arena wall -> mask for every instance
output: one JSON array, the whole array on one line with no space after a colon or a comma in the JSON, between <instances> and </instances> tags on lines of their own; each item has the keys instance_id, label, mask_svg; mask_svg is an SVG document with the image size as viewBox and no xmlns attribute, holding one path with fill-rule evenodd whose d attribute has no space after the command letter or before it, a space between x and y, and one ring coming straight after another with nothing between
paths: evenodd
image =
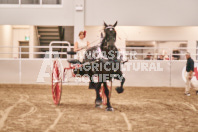
<instances>
[{"instance_id":1,"label":"arena wall","mask_svg":"<svg viewBox=\"0 0 198 132\"><path fill-rule=\"evenodd\" d=\"M126 79L125 86L133 86L154 87L184 87L185 85L185 69L186 61L168 61L164 60L160 61L148 61L144 60L142 61L130 61L125 64L123 68L123 72ZM1 64L0 73L0 83L4 83L39 84L51 84L51 76L50 63L49 59L42 60L37 59L31 60L21 59L23 60L16 59L18 60L0 60L0 66ZM77 83L74 80L68 83L65 83L65 85L88 85L87 81L83 82L83 79ZM61 59L62 68L68 66L67 60L63 59L62 61ZM198 86L197 83L197 74L196 72L193 78L193 83ZM115 80L113 84L115 86L119 85L119 81ZM196 68L198 65L198 61L196 61L195 66Z\"/></svg>"},{"instance_id":2,"label":"arena wall","mask_svg":"<svg viewBox=\"0 0 198 132\"><path fill-rule=\"evenodd\" d=\"M124 26L197 26L198 22L198 8L197 10L198 0L165 0L167 1L151 0L147 1L143 0L98 0L63 0L63 4L61 6L53 7L49 7L39 6L35 7L34 5L30 6L24 6L14 7L0 6L0 17L1 19L0 24L3 25L7 24L12 25L56 25L73 26L77 26L83 24L86 26L97 26L102 25L103 21L110 23L112 23L117 20L120 22L119 25ZM81 23L75 16L81 12L86 12L81 19ZM77 7L82 5L82 10L76 10L76 6ZM83 7L83 3L86 5Z\"/></svg>"},{"instance_id":3,"label":"arena wall","mask_svg":"<svg viewBox=\"0 0 198 132\"><path fill-rule=\"evenodd\" d=\"M12 46L9 44L12 44L12 36L13 38L12 34L13 36L12 32L13 34L12 26L10 25L3 25L5 26L0 26L0 45L3 46ZM0 52L12 52L12 49L10 48L0 48ZM0 58L6 58L4 57L8 58L12 57L12 54L6 55L8 54L2 54L1 53Z\"/></svg>"},{"instance_id":4,"label":"arena wall","mask_svg":"<svg viewBox=\"0 0 198 132\"><path fill-rule=\"evenodd\" d=\"M0 19L1 17L0 25L64 25L69 26L74 25L74 0L63 0L63 4L60 6L48 6L46 7L42 6L38 6L30 5L32 6L25 5L16 7L10 6L0 6Z\"/></svg>"},{"instance_id":5,"label":"arena wall","mask_svg":"<svg viewBox=\"0 0 198 132\"><path fill-rule=\"evenodd\" d=\"M125 1L117 0L86 0L85 2L86 8L85 9L86 14L85 25L88 26L101 25L103 21L107 21L108 23L112 23L117 20L118 20L121 26L197 26L198 22L198 17L197 19L198 11L196 5L198 5L198 1L194 0L183 1L179 0L164 0L166 1L152 0L147 1L145 0L123 0Z\"/></svg>"}]
</instances>

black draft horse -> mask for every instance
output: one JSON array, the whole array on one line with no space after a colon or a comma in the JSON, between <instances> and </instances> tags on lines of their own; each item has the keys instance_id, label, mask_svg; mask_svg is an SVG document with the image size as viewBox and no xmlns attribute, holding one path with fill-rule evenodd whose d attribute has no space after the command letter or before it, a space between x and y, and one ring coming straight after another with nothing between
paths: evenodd
<instances>
[{"instance_id":1,"label":"black draft horse","mask_svg":"<svg viewBox=\"0 0 198 132\"><path fill-rule=\"evenodd\" d=\"M116 92L121 93L124 91L123 86L125 79L121 70L121 65L122 61L119 58L119 53L117 47L115 46L116 38L116 33L115 28L117 24L117 22L113 25L108 25L104 22L104 31L105 35L100 45L101 46L94 46L86 50L85 58L84 59L82 68L80 70L76 71L76 75L78 73L81 75L89 74L87 75L89 76L91 81L90 85L91 85L95 86L96 96L96 98L95 103L96 107L100 107L102 104L102 99L100 95L101 84L102 86L102 83L105 89L105 94L107 98L107 106L106 110L109 111L113 111L113 109L110 103L109 92L110 92L107 86L107 80L112 81L113 78L121 81L121 85L120 87L116 87ZM94 83L93 79L94 75L98 77L98 82ZM92 67L88 70L86 70L88 66ZM97 56L101 55L100 56L100 57Z\"/></svg>"}]
</instances>

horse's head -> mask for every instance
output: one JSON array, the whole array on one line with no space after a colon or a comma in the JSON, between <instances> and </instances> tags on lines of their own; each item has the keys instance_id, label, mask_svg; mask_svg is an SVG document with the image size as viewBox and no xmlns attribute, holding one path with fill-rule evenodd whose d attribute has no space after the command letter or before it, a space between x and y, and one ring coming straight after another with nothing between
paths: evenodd
<instances>
[{"instance_id":1,"label":"horse's head","mask_svg":"<svg viewBox=\"0 0 198 132\"><path fill-rule=\"evenodd\" d=\"M105 25L104 30L105 34L105 38L104 38L107 44L108 45L106 45L108 49L113 49L113 47L115 47L116 36L116 32L115 28L117 24L117 20L116 23L113 25L107 25L104 21L104 27Z\"/></svg>"}]
</instances>

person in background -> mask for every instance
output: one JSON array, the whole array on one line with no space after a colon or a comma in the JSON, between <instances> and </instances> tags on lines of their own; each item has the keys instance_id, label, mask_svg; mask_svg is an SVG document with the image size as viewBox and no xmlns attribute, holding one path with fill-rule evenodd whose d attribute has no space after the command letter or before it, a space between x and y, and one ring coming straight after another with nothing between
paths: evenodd
<instances>
[{"instance_id":1,"label":"person in background","mask_svg":"<svg viewBox=\"0 0 198 132\"><path fill-rule=\"evenodd\" d=\"M186 76L186 80L185 93L186 96L190 96L190 92L189 94L190 88L194 88L196 90L196 94L198 94L198 88L195 88L191 81L192 77L193 77L194 67L194 62L192 58L191 57L189 52L187 52L186 55L187 62L186 65L186 74L187 72Z\"/></svg>"},{"instance_id":2,"label":"person in background","mask_svg":"<svg viewBox=\"0 0 198 132\"><path fill-rule=\"evenodd\" d=\"M151 60L151 53L149 51L147 55L145 59L144 57L144 60Z\"/></svg>"},{"instance_id":3,"label":"person in background","mask_svg":"<svg viewBox=\"0 0 198 132\"><path fill-rule=\"evenodd\" d=\"M156 59L159 60L164 60L164 56L162 55L158 55L160 56Z\"/></svg>"},{"instance_id":4,"label":"person in background","mask_svg":"<svg viewBox=\"0 0 198 132\"><path fill-rule=\"evenodd\" d=\"M180 58L180 54L179 56L180 52L179 50L173 50L172 60L179 60Z\"/></svg>"}]
</instances>

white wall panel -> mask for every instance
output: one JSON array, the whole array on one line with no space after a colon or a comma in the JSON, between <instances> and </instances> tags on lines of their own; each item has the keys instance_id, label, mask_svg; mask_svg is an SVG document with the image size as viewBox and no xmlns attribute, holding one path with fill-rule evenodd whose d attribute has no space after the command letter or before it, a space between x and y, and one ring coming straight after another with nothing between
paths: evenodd
<instances>
[{"instance_id":1,"label":"white wall panel","mask_svg":"<svg viewBox=\"0 0 198 132\"><path fill-rule=\"evenodd\" d=\"M51 7L53 8L45 7L27 7L29 6L23 7L17 7L13 8L9 7L0 7L0 19L1 17L0 25L6 25L4 24L11 25L65 25L69 26L74 24L74 1L72 0L63 0L63 6L61 7Z\"/></svg>"},{"instance_id":2,"label":"white wall panel","mask_svg":"<svg viewBox=\"0 0 198 132\"><path fill-rule=\"evenodd\" d=\"M12 46L12 39L13 41L12 36L12 31L13 33L12 29L12 26L8 25L0 25L0 46L6 46ZM8 48L8 47L7 48L3 48L1 47L0 50L1 53L4 52L2 53L8 52L12 52L12 48ZM9 58L13 55L11 54L0 54L0 58Z\"/></svg>"},{"instance_id":3,"label":"white wall panel","mask_svg":"<svg viewBox=\"0 0 198 132\"><path fill-rule=\"evenodd\" d=\"M102 25L103 21L105 21L109 23L113 23L117 20L119 21L119 25L124 26L193 26L198 25L198 7L197 9L198 1L196 0L86 0L85 6L86 5L85 11L86 13L85 20L85 24L86 26L95 25Z\"/></svg>"},{"instance_id":4,"label":"white wall panel","mask_svg":"<svg viewBox=\"0 0 198 132\"><path fill-rule=\"evenodd\" d=\"M198 1L196 0L123 0L85 0L85 5L84 9L85 15L84 14L85 22L85 26L95 26L102 25L104 20L108 23L114 23L117 19L121 26L198 26L198 7L197 9ZM3 25L7 24L16 25L58 25L73 26L75 21L75 8L76 4L74 0L63 0L63 6L54 8L38 7L31 7L26 6L18 7L10 8L12 7L0 7L0 17L1 19L0 24Z\"/></svg>"},{"instance_id":5,"label":"white wall panel","mask_svg":"<svg viewBox=\"0 0 198 132\"><path fill-rule=\"evenodd\" d=\"M185 69L186 61L172 61L170 64L170 61L130 61L125 64L124 68L127 68L123 72L126 79L124 86L133 86L156 87L170 87L168 86L175 87L184 87L185 85L185 79L183 79L183 76L185 76ZM51 84L51 82L50 61L46 59L40 60L27 60L25 59L21 60L21 61L17 59L18 60L0 60L0 66L1 64L0 73L1 71L0 78L0 83L20 83L24 84L28 83L35 84ZM77 82L70 82L66 84L69 85L86 85L89 83L85 82L82 82L78 84ZM61 63L62 68L67 67L68 67L68 62L64 59L62 59L60 65ZM195 77L194 75L192 81L195 86L198 86L198 82L196 78L196 76L198 77L198 75L196 75ZM120 82L116 80L113 84L113 86L119 86ZM195 60L195 68L197 68L198 64ZM20 75L20 70L21 71L21 77ZM77 79L73 79L73 81L75 80ZM183 71L184 68L184 73Z\"/></svg>"},{"instance_id":6,"label":"white wall panel","mask_svg":"<svg viewBox=\"0 0 198 132\"><path fill-rule=\"evenodd\" d=\"M19 70L20 72L20 61L18 60L0 60L0 83L19 83L20 81Z\"/></svg>"}]
</instances>

